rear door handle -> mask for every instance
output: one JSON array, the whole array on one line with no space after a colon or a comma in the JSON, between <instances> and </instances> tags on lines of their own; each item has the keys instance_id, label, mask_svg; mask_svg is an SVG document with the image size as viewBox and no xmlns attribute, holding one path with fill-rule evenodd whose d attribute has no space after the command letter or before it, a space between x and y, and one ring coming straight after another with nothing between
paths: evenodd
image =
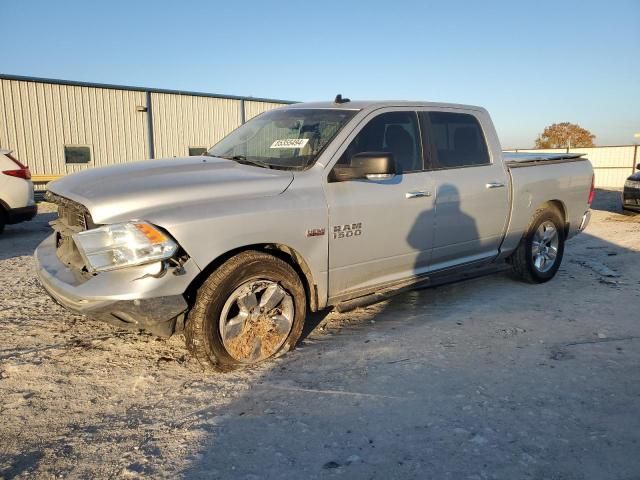
<instances>
[{"instance_id":1,"label":"rear door handle","mask_svg":"<svg viewBox=\"0 0 640 480\"><path fill-rule=\"evenodd\" d=\"M407 192L405 195L406 199L418 198L425 197L429 197L431 196L431 192L425 191L415 191L411 192Z\"/></svg>"},{"instance_id":2,"label":"rear door handle","mask_svg":"<svg viewBox=\"0 0 640 480\"><path fill-rule=\"evenodd\" d=\"M501 188L505 186L505 184L501 182L491 182L486 184L486 188L488 189Z\"/></svg>"}]
</instances>

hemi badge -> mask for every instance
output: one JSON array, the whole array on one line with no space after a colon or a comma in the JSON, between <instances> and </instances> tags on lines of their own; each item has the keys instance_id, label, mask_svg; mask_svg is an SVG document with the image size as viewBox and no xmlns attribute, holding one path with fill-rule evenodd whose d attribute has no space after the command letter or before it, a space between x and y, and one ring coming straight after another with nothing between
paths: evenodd
<instances>
[{"instance_id":1,"label":"hemi badge","mask_svg":"<svg viewBox=\"0 0 640 480\"><path fill-rule=\"evenodd\" d=\"M308 229L306 232L306 236L309 237L321 236L325 235L325 228L317 228L313 229Z\"/></svg>"}]
</instances>

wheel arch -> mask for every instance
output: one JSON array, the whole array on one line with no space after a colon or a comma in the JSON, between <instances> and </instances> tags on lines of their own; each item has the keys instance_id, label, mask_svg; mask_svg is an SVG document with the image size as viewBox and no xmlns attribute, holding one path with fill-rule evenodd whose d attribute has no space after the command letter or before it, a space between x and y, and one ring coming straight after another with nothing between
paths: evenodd
<instances>
[{"instance_id":1,"label":"wheel arch","mask_svg":"<svg viewBox=\"0 0 640 480\"><path fill-rule=\"evenodd\" d=\"M558 199L550 200L543 205L548 205L556 210L560 213L564 228L564 235L565 239L567 238L569 231L570 226L567 217L567 211L564 202Z\"/></svg>"},{"instance_id":2,"label":"wheel arch","mask_svg":"<svg viewBox=\"0 0 640 480\"><path fill-rule=\"evenodd\" d=\"M299 252L290 246L278 243L258 243L238 247L220 255L208 264L193 280L185 292L185 296L190 306L192 306L199 288L210 275L227 260L244 251L259 251L267 253L277 257L288 263L296 272L299 276L304 286L310 310L314 312L318 310L318 302L317 285L314 280L312 272L307 262Z\"/></svg>"},{"instance_id":3,"label":"wheel arch","mask_svg":"<svg viewBox=\"0 0 640 480\"><path fill-rule=\"evenodd\" d=\"M548 281L554 277L562 260L562 254L564 250L564 242L569 226L567 219L567 214L565 204L560 200L553 199L539 204L532 214L527 228L520 239L518 245L508 257L507 261L511 266L512 273L517 277L528 283L542 283ZM528 235L535 233L535 227L539 224L535 221L547 212L551 212L554 216L559 215L559 219L562 223L565 235L559 235L558 256L557 265L553 265L549 271L540 272L533 266L532 261L531 241L528 241ZM561 231L560 227L557 231Z\"/></svg>"}]
</instances>

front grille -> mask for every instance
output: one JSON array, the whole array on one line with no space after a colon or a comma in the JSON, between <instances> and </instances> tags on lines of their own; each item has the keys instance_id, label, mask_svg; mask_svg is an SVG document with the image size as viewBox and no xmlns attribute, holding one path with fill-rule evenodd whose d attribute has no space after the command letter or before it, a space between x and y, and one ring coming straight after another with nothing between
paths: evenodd
<instances>
[{"instance_id":1,"label":"front grille","mask_svg":"<svg viewBox=\"0 0 640 480\"><path fill-rule=\"evenodd\" d=\"M58 206L58 213L59 217L68 227L78 227L83 231L87 229L87 224L84 212L79 208L75 205L71 205L70 202L65 202L65 204Z\"/></svg>"},{"instance_id":2,"label":"front grille","mask_svg":"<svg viewBox=\"0 0 640 480\"><path fill-rule=\"evenodd\" d=\"M58 220L64 224L64 226L76 233L82 231L95 227L91 219L90 213L88 211L83 205L48 191L45 195L45 200L58 206Z\"/></svg>"},{"instance_id":3,"label":"front grille","mask_svg":"<svg viewBox=\"0 0 640 480\"><path fill-rule=\"evenodd\" d=\"M48 191L45 195L45 200L58 206L58 218L49 223L54 230L56 235L56 253L61 262L62 262L73 270L80 272L87 272L86 267L73 239L71 235L96 227L92 220L89 212L83 205Z\"/></svg>"}]
</instances>

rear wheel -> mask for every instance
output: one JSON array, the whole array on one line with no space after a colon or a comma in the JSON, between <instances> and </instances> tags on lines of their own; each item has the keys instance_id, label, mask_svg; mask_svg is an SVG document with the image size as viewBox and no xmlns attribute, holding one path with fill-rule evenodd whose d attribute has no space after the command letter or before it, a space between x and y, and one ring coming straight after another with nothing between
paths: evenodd
<instances>
[{"instance_id":1,"label":"rear wheel","mask_svg":"<svg viewBox=\"0 0 640 480\"><path fill-rule=\"evenodd\" d=\"M6 223L6 217L4 212L0 206L0 234L2 234L4 230Z\"/></svg>"},{"instance_id":2,"label":"rear wheel","mask_svg":"<svg viewBox=\"0 0 640 480\"><path fill-rule=\"evenodd\" d=\"M284 261L266 253L255 251L245 251L228 260L210 275L199 289L185 328L186 343L189 350L203 366L226 370L261 362L293 348L300 337L306 314L306 296L303 284L294 269Z\"/></svg>"},{"instance_id":3,"label":"rear wheel","mask_svg":"<svg viewBox=\"0 0 640 480\"><path fill-rule=\"evenodd\" d=\"M520 279L530 283L540 283L548 281L554 277L560 266L563 257L565 237L562 217L558 210L549 206L540 209L535 213L527 231L516 250L510 258L513 274Z\"/></svg>"}]
</instances>

